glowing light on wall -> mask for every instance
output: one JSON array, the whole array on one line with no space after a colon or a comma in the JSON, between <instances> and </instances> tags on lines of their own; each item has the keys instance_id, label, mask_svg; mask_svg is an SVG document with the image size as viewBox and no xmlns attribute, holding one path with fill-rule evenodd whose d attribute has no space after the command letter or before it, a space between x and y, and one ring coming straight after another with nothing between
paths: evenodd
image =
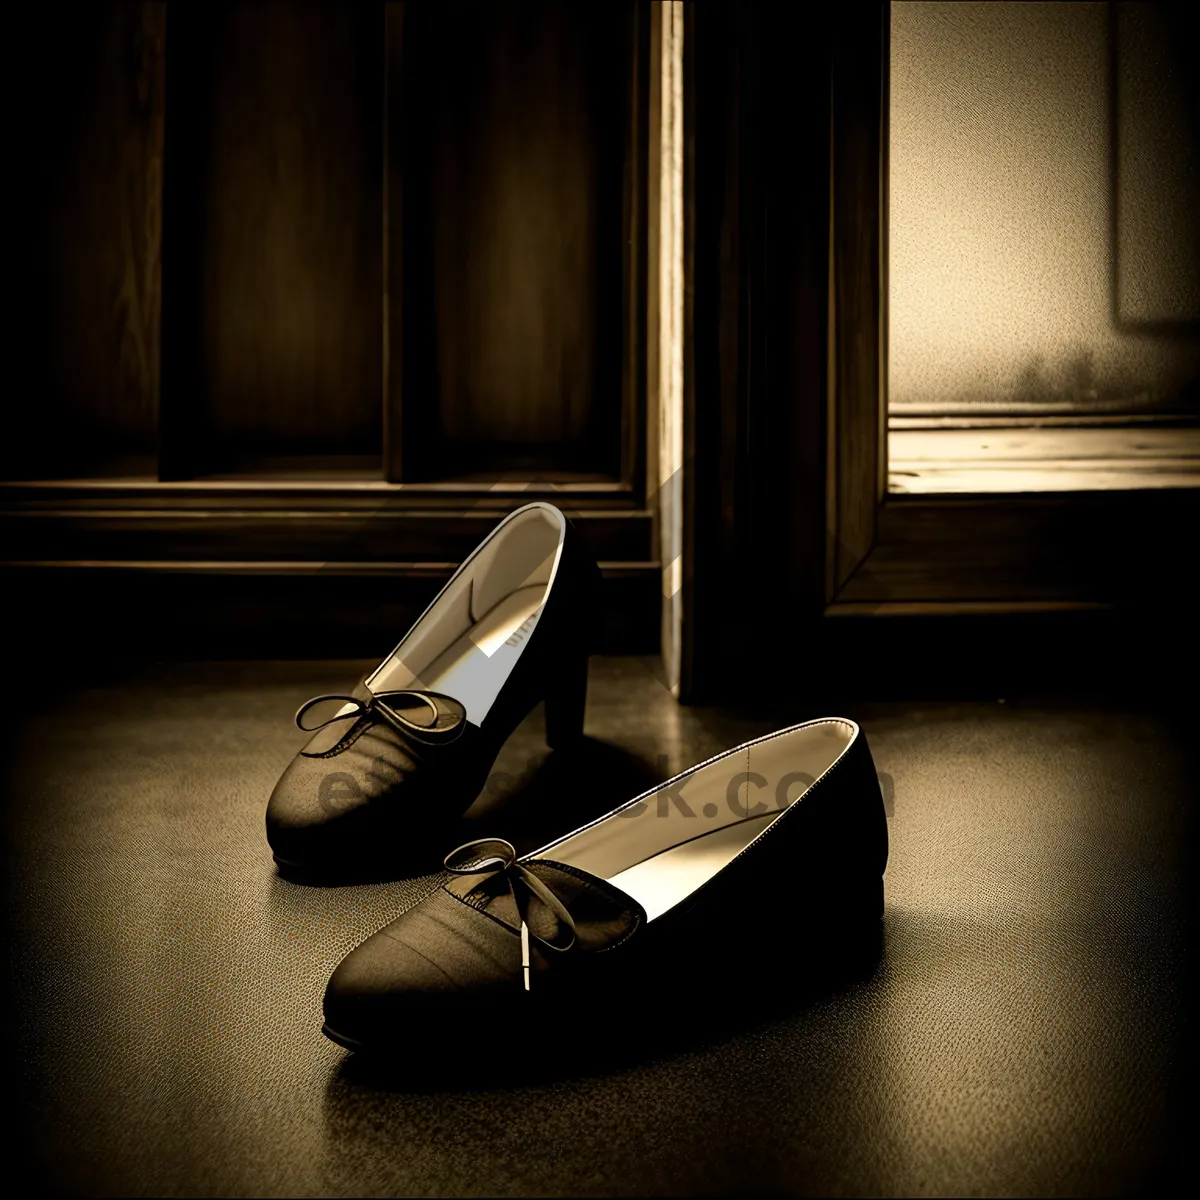
<instances>
[{"instance_id":1,"label":"glowing light on wall","mask_svg":"<svg viewBox=\"0 0 1200 1200\"><path fill-rule=\"evenodd\" d=\"M890 334L889 393L893 403L1085 402L1140 392L1173 392L1200 373L1200 349L1195 338L1174 339L1119 329L1114 319L1108 5L1099 3L909 3L892 4L890 136Z\"/></svg>"}]
</instances>

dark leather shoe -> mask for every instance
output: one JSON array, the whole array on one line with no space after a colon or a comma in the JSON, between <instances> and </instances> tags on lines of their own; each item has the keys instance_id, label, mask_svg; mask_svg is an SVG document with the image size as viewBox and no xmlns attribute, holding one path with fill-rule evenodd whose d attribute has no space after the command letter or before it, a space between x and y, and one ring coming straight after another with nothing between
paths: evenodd
<instances>
[{"instance_id":1,"label":"dark leather shoe","mask_svg":"<svg viewBox=\"0 0 1200 1200\"><path fill-rule=\"evenodd\" d=\"M314 881L377 877L387 867L433 866L456 822L478 795L504 741L538 702L545 700L547 742L556 748L582 735L588 657L595 632L596 564L561 511L540 501L507 516L462 565L405 636L394 652L349 693L312 698L296 714L297 725L314 735L287 767L271 795L266 814L267 836L277 862L291 874Z\"/></svg>"},{"instance_id":2,"label":"dark leather shoe","mask_svg":"<svg viewBox=\"0 0 1200 1200\"><path fill-rule=\"evenodd\" d=\"M831 718L791 727L717 756L524 858L505 840L485 839L459 848L444 860L449 873L431 894L351 952L336 969L324 994L325 1034L346 1048L421 1051L421 1041L444 1035L458 1045L476 1029L485 1037L506 1035L524 1015L535 1020L544 1037L555 1014L581 1035L582 1005L601 1003L601 1020L611 1024L623 1013L647 1019L646 998L657 995L665 1011L694 997L705 980L728 981L743 998L747 968L755 964L787 992L849 938L879 932L883 906L882 875L887 859L887 826L877 777L865 737L852 721Z\"/></svg>"}]
</instances>

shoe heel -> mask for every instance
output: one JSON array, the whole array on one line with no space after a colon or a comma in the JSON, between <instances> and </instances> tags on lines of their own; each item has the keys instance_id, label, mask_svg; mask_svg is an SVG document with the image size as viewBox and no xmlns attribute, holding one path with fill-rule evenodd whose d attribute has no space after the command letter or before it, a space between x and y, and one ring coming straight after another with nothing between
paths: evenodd
<instances>
[{"instance_id":1,"label":"shoe heel","mask_svg":"<svg viewBox=\"0 0 1200 1200\"><path fill-rule=\"evenodd\" d=\"M583 736L589 658L586 653L578 653L571 656L551 684L545 698L545 725L547 745L554 750L564 749L579 742Z\"/></svg>"}]
</instances>

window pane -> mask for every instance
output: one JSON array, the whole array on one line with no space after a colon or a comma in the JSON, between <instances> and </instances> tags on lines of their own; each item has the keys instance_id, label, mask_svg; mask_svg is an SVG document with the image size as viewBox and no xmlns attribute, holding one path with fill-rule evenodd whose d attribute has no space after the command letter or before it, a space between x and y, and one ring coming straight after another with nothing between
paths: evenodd
<instances>
[{"instance_id":1,"label":"window pane","mask_svg":"<svg viewBox=\"0 0 1200 1200\"><path fill-rule=\"evenodd\" d=\"M1185 38L1171 34L1169 6L1037 3L893 3L892 7L890 127L890 315L889 392L893 411L1118 411L1200 405L1195 382L1200 376L1200 250L1195 82L1184 71Z\"/></svg>"}]
</instances>

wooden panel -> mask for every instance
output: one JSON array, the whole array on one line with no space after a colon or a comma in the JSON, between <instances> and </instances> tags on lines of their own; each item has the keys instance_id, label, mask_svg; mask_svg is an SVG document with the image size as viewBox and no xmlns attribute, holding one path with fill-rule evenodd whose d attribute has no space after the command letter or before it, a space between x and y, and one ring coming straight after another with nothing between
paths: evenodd
<instances>
[{"instance_id":1,"label":"wooden panel","mask_svg":"<svg viewBox=\"0 0 1200 1200\"><path fill-rule=\"evenodd\" d=\"M832 259L831 426L835 449L836 524L830 544L830 599L870 551L875 534L875 511L883 491L884 351L883 233L885 225L883 179L888 3L847 7L835 26L832 78L833 126L831 252Z\"/></svg>"},{"instance_id":2,"label":"wooden panel","mask_svg":"<svg viewBox=\"0 0 1200 1200\"><path fill-rule=\"evenodd\" d=\"M688 219L693 228L694 254L688 286L693 308L685 456L694 485L685 514L686 540L683 697L690 700L715 699L788 649L801 617L816 618L825 603L826 465L824 456L829 217L831 20L827 14L801 7L707 3L688 6L688 53L694 65L691 89L694 167Z\"/></svg>"},{"instance_id":3,"label":"wooden panel","mask_svg":"<svg viewBox=\"0 0 1200 1200\"><path fill-rule=\"evenodd\" d=\"M164 5L127 1L83 6L20 5L9 16L9 74L21 109L8 124L18 212L16 257L27 274L16 289L9 333L22 370L11 378L5 437L0 442L0 473L9 478L147 468L153 452L159 373L159 345Z\"/></svg>"},{"instance_id":4,"label":"wooden panel","mask_svg":"<svg viewBox=\"0 0 1200 1200\"><path fill-rule=\"evenodd\" d=\"M729 619L738 605L755 539L748 512L744 466L750 397L748 392L750 281L753 241L760 231L755 205L755 131L749 120L755 108L753 65L758 25L751 13L735 3L684 5L684 198L683 497L681 695L687 702L705 698L756 635L753 622Z\"/></svg>"},{"instance_id":5,"label":"wooden panel","mask_svg":"<svg viewBox=\"0 0 1200 1200\"><path fill-rule=\"evenodd\" d=\"M383 7L377 4L333 5L278 3L180 5L171 9L167 127L167 191L163 474L178 478L280 455L353 455L378 464L381 447L382 377L382 197Z\"/></svg>"},{"instance_id":6,"label":"wooden panel","mask_svg":"<svg viewBox=\"0 0 1200 1200\"><path fill-rule=\"evenodd\" d=\"M45 494L0 504L0 525L5 561L35 563L138 561L213 567L229 562L314 564L336 573L348 565L446 564L461 561L507 512L530 499L527 494L503 499L485 495L465 506L462 497L423 506L398 496L300 491L290 496L236 490L221 494L195 492L139 494L138 488L83 495L72 489L45 489ZM596 504L574 508L558 500L580 527L594 554L602 561L646 564L655 561L650 542L650 515L644 510L615 510Z\"/></svg>"},{"instance_id":7,"label":"wooden panel","mask_svg":"<svg viewBox=\"0 0 1200 1200\"><path fill-rule=\"evenodd\" d=\"M657 75L660 66L651 49L652 4L647 0L633 0L628 16L626 100L624 114L626 137L623 166L623 197L621 238L623 251L622 375L620 405L621 418L619 478L639 497L646 496L649 458L647 424L651 417L649 401L651 279L650 228L659 213L651 203L652 129L651 77Z\"/></svg>"},{"instance_id":8,"label":"wooden panel","mask_svg":"<svg viewBox=\"0 0 1200 1200\"><path fill-rule=\"evenodd\" d=\"M68 672L79 647L101 644L109 654L229 658L379 657L390 650L449 576L450 569L347 574L313 565L297 571L265 571L257 564L235 571L70 566L27 568L0 565L0 588L15 601L13 619L20 622L27 644L40 646L43 658L38 669L51 676L59 664ZM607 569L602 577L600 607L606 623L600 633L603 653L654 654L657 648L658 565L637 570ZM170 614L170 621L147 620L146 614Z\"/></svg>"},{"instance_id":9,"label":"wooden panel","mask_svg":"<svg viewBox=\"0 0 1200 1200\"><path fill-rule=\"evenodd\" d=\"M381 445L383 476L392 483L403 480L403 451L407 442L403 406L406 355L404 333L405 324L404 285L405 271L404 222L404 181L406 126L401 118L404 87L402 76L406 5L400 0L391 0L384 4L384 101L383 127L381 272L382 276L383 308ZM414 433L426 424L422 406L413 405Z\"/></svg>"},{"instance_id":10,"label":"wooden panel","mask_svg":"<svg viewBox=\"0 0 1200 1200\"><path fill-rule=\"evenodd\" d=\"M428 479L507 469L543 475L577 472L615 479L622 470L624 367L627 272L633 265L626 244L630 104L633 93L635 7L625 2L406 5L403 14L389 13L388 303L402 309L403 347L395 317L389 313L389 427L399 431L390 452L392 478Z\"/></svg>"},{"instance_id":11,"label":"wooden panel","mask_svg":"<svg viewBox=\"0 0 1200 1200\"><path fill-rule=\"evenodd\" d=\"M144 613L170 612L173 648L191 653L378 654L373 638L389 643L419 612L435 589L507 512L534 499L548 499L569 516L602 566L603 600L613 652L653 653L657 647L661 571L652 542L652 515L617 484L567 488L538 484L477 485L304 482L275 480L168 482L148 480L44 481L0 484L0 575L30 620L50 630L85 593L91 619L118 639L145 645Z\"/></svg>"},{"instance_id":12,"label":"wooden panel","mask_svg":"<svg viewBox=\"0 0 1200 1200\"><path fill-rule=\"evenodd\" d=\"M1189 593L1194 551L1188 539L1200 515L1200 490L1083 492L1020 496L953 498L895 498L880 509L876 548L838 595L838 604L932 601L1081 601L1131 604Z\"/></svg>"},{"instance_id":13,"label":"wooden panel","mask_svg":"<svg viewBox=\"0 0 1200 1200\"><path fill-rule=\"evenodd\" d=\"M507 512L538 498L555 504L577 524L598 560L610 563L645 564L654 562L650 512L633 504L616 485L566 489L552 485L475 486L268 482L159 482L106 480L0 484L0 545L7 562L161 562L194 569L232 563L322 563L334 573L349 565L443 564L461 561Z\"/></svg>"}]
</instances>

